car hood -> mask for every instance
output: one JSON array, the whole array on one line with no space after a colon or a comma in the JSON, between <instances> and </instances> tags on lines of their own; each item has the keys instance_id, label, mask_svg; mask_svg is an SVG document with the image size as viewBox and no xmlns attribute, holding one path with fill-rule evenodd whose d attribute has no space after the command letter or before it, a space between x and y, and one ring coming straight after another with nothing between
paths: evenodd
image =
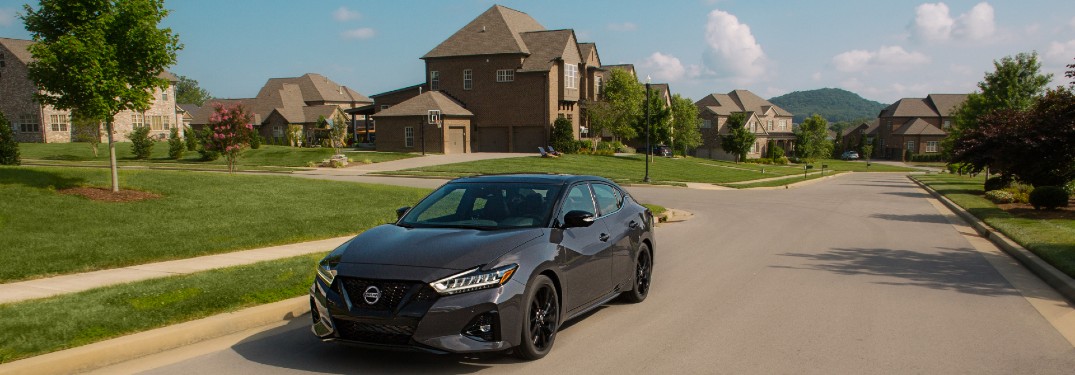
<instances>
[{"instance_id":1,"label":"car hood","mask_svg":"<svg viewBox=\"0 0 1075 375\"><path fill-rule=\"evenodd\" d=\"M497 230L485 230L450 228L406 228L394 225L383 225L371 229L361 234L352 240L342 255L340 263L389 265L464 270L494 261L505 253L544 234L545 228L528 228Z\"/></svg>"}]
</instances>

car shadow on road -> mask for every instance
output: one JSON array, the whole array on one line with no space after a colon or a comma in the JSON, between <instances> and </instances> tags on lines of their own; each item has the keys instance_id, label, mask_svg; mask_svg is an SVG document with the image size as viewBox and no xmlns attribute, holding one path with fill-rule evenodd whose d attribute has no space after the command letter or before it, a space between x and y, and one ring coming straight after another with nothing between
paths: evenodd
<instances>
[{"instance_id":1,"label":"car shadow on road","mask_svg":"<svg viewBox=\"0 0 1075 375\"><path fill-rule=\"evenodd\" d=\"M936 252L931 253L908 250L873 248L835 248L823 253L786 253L781 256L801 258L815 263L800 267L772 266L779 268L806 269L826 271L849 276L879 276L874 283L883 285L912 286L986 296L1011 296L1020 294L976 251L970 249L938 248Z\"/></svg>"}]
</instances>

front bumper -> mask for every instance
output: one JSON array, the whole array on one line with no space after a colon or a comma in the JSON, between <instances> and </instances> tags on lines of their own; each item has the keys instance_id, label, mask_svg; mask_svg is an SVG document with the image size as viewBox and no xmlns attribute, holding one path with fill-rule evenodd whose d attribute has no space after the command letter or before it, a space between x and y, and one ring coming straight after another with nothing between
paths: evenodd
<instances>
[{"instance_id":1,"label":"front bumper","mask_svg":"<svg viewBox=\"0 0 1075 375\"><path fill-rule=\"evenodd\" d=\"M337 277L330 286L318 277L310 288L311 313L313 321L312 332L325 341L339 341L371 348L413 350L441 353L464 353L502 351L518 345L521 331L522 300L526 285L513 280L500 287L446 296L437 295L423 282L400 282L377 280L362 280L368 284L358 284L353 280L345 282L346 277ZM396 283L409 285L389 305L372 308L360 299L354 298L355 292L345 285L388 285L385 290L394 288ZM480 316L487 321L491 317L494 321L491 327L494 331L485 339L464 333Z\"/></svg>"}]
</instances>

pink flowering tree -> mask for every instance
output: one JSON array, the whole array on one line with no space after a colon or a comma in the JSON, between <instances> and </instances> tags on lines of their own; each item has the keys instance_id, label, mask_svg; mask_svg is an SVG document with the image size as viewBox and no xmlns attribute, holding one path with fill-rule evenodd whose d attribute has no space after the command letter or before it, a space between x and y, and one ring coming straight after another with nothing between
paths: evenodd
<instances>
[{"instance_id":1,"label":"pink flowering tree","mask_svg":"<svg viewBox=\"0 0 1075 375\"><path fill-rule=\"evenodd\" d=\"M214 104L214 111L209 120L206 140L202 146L207 150L217 152L225 158L230 172L234 172L234 167L242 151L248 147L250 141L254 135L253 116L240 105L228 105Z\"/></svg>"}]
</instances>

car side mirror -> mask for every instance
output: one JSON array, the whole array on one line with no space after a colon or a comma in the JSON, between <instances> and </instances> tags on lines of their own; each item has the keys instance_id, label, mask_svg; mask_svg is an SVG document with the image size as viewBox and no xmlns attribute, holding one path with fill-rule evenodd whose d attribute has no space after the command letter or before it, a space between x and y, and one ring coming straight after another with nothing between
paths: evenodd
<instances>
[{"instance_id":1,"label":"car side mirror","mask_svg":"<svg viewBox=\"0 0 1075 375\"><path fill-rule=\"evenodd\" d=\"M401 207L396 210L397 219L399 219L403 217L411 208L410 206L403 206L405 207Z\"/></svg>"},{"instance_id":2,"label":"car side mirror","mask_svg":"<svg viewBox=\"0 0 1075 375\"><path fill-rule=\"evenodd\" d=\"M566 214L564 220L564 228L581 227L587 227L593 224L595 220L594 214L585 211L575 210L576 211L571 211Z\"/></svg>"}]
</instances>

